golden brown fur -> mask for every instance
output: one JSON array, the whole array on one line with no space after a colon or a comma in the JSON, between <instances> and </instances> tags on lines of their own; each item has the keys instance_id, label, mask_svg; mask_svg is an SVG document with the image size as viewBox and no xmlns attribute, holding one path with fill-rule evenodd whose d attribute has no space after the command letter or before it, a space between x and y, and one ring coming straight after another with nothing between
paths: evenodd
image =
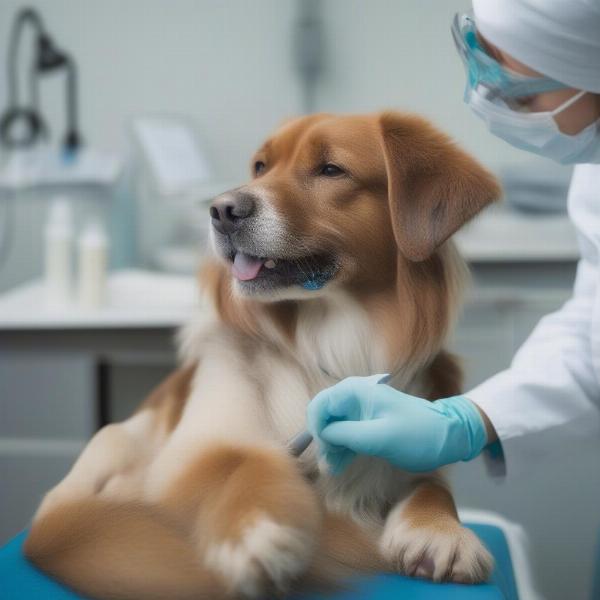
<instances>
[{"instance_id":1,"label":"golden brown fur","mask_svg":"<svg viewBox=\"0 0 600 600\"><path fill-rule=\"evenodd\" d=\"M440 472L417 476L398 471L380 459L359 457L337 478L319 470L314 445L296 462L285 454L286 442L304 427L304 407L315 393L343 377L388 371L393 373L392 385L432 399L460 393L461 370L443 346L459 305L466 270L448 237L500 193L493 177L422 118L395 113L360 116L315 115L287 122L258 151L252 161L265 164L249 183L215 201L223 203L245 194L256 201L256 214L241 251L288 261L303 278L302 265L316 254L333 265L327 284L318 291L234 280L227 252L235 236L214 237L215 257L205 263L199 281L215 312L193 320L181 333L182 368L163 383L128 421L102 429L92 440L69 475L47 495L36 516L24 550L29 558L44 570L85 595L105 599L203 599L257 598L288 590L331 585L349 572L388 569L442 580L481 581L490 570L490 558L474 536L460 526L451 495ZM343 176L327 178L318 170L324 162L344 165Z\"/></svg>"}]
</instances>

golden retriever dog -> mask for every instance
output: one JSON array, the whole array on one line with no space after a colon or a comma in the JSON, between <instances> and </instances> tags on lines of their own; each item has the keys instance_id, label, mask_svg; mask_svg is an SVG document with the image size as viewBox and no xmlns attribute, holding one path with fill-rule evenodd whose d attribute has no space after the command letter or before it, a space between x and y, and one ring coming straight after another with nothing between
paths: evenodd
<instances>
[{"instance_id":1,"label":"golden retriever dog","mask_svg":"<svg viewBox=\"0 0 600 600\"><path fill-rule=\"evenodd\" d=\"M459 522L452 496L441 472L416 475L398 470L379 458L358 457L339 475L330 474L319 463L315 443L298 460L289 455L286 444L305 428L306 405L316 393L346 377L390 372L392 386L432 399L460 393L460 369L443 347L459 305L465 269L449 237L501 193L495 178L421 117L392 112L357 116L313 115L286 122L265 142L252 159L252 178L247 184L217 197L210 208L212 253L200 274L200 284L213 310L204 309L181 331L181 368L159 386L128 420L102 428L91 440L66 478L46 495L33 521L24 552L39 568L85 596L103 599L144 600L262 598L337 583L350 573L384 570L456 582L480 582L490 574L492 560L478 539Z\"/></svg>"}]
</instances>

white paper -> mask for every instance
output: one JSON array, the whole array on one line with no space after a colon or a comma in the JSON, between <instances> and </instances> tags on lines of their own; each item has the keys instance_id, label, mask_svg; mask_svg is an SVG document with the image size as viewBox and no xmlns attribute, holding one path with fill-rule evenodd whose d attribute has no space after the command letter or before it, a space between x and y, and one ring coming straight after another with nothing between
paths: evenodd
<instances>
[{"instance_id":1,"label":"white paper","mask_svg":"<svg viewBox=\"0 0 600 600\"><path fill-rule=\"evenodd\" d=\"M174 118L148 118L137 119L134 125L134 129L156 180L161 194L166 195L182 193L199 184L208 181L210 177L210 169L208 163L199 146L192 128Z\"/></svg>"}]
</instances>

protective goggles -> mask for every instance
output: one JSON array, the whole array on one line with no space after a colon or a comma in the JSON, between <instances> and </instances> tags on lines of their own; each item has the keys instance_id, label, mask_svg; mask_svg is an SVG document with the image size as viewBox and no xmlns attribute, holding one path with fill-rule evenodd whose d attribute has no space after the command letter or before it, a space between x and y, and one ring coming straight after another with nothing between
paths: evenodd
<instances>
[{"instance_id":1,"label":"protective goggles","mask_svg":"<svg viewBox=\"0 0 600 600\"><path fill-rule=\"evenodd\" d=\"M480 84L489 90L489 99L500 97L506 99L513 99L532 96L541 93L570 87L546 76L530 77L517 73L503 66L491 56L483 47L478 36L474 20L471 14L456 14L451 29L454 41L467 73L467 86L474 90Z\"/></svg>"}]
</instances>

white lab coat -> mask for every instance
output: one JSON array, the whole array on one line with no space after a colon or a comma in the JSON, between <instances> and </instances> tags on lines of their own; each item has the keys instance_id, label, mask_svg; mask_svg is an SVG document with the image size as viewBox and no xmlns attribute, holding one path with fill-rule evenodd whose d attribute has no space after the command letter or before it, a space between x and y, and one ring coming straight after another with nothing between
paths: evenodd
<instances>
[{"instance_id":1,"label":"white lab coat","mask_svg":"<svg viewBox=\"0 0 600 600\"><path fill-rule=\"evenodd\" d=\"M572 298L560 310L543 318L517 353L508 369L492 377L465 395L482 408L489 417L496 430L503 449L509 473L533 455L545 453L538 440L549 438L535 434L549 433L556 434L557 439L575 444L580 436L592 434L600 435L600 164L594 165L578 165L575 169L569 192L568 205L569 215L576 228L581 254Z\"/></svg>"}]
</instances>

